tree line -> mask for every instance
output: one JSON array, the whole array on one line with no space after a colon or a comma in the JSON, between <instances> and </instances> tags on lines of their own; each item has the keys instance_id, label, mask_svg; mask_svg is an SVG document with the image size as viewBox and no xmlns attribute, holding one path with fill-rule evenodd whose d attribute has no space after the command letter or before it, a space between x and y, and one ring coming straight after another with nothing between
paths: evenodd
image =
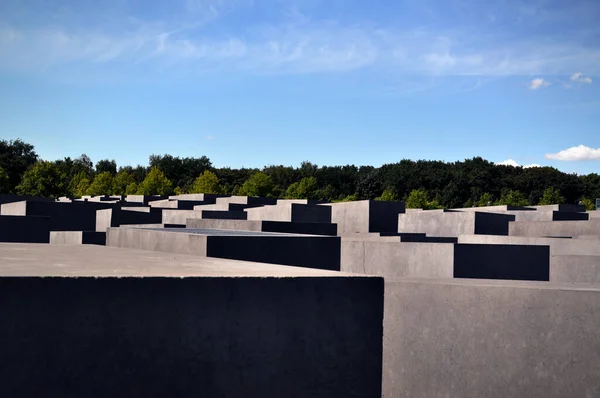
<instances>
[{"instance_id":1,"label":"tree line","mask_svg":"<svg viewBox=\"0 0 600 398\"><path fill-rule=\"evenodd\" d=\"M53 161L41 160L36 153L34 146L19 140L0 140L0 192L49 197L96 195L125 195L130 194L163 195L189 193L205 193L311 199L335 202L366 199L389 200L404 200L411 208L453 208L505 204L518 206L581 202L592 209L594 198L600 198L600 176L596 173L585 175L568 174L551 167L526 168L494 164L479 157L456 162L402 160L379 167L347 165L341 166L320 166L305 160L299 167L269 165L262 168L215 168L207 156L182 158L169 155L150 155L148 166L118 166L114 160L104 159L94 163L84 154L74 160L69 157Z\"/></svg>"}]
</instances>

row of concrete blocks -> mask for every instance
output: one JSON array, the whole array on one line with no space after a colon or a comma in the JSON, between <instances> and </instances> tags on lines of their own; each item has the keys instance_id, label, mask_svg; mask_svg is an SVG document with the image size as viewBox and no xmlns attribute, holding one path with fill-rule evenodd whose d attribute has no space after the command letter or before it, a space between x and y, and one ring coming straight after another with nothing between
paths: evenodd
<instances>
[{"instance_id":1,"label":"row of concrete blocks","mask_svg":"<svg viewBox=\"0 0 600 398\"><path fill-rule=\"evenodd\" d=\"M218 396L237 397L260 396L311 397L453 397L600 396L600 357L600 290L599 286L533 282L398 278L383 278L299 268L97 246L0 245L0 315L5 326L0 329L0 370L4 376L0 388L1 396Z\"/></svg>"}]
</instances>

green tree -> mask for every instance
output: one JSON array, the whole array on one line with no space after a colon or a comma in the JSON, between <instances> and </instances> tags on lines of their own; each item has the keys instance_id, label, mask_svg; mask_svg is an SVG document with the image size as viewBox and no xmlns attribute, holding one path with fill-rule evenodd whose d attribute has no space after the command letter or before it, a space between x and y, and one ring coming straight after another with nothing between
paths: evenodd
<instances>
[{"instance_id":1,"label":"green tree","mask_svg":"<svg viewBox=\"0 0 600 398\"><path fill-rule=\"evenodd\" d=\"M529 201L525 195L521 192L517 190L505 189L502 193L500 199L497 204L499 205L520 206L529 206Z\"/></svg>"},{"instance_id":2,"label":"green tree","mask_svg":"<svg viewBox=\"0 0 600 398\"><path fill-rule=\"evenodd\" d=\"M52 162L44 161L39 161L26 171L23 177L21 184L16 187L17 194L55 198L64 194L64 179L65 177L56 166Z\"/></svg>"},{"instance_id":3,"label":"green tree","mask_svg":"<svg viewBox=\"0 0 600 398\"><path fill-rule=\"evenodd\" d=\"M545 205L562 204L565 202L565 198L561 196L560 191L559 191L553 187L548 187L550 188L545 189L542 197L539 202L539 205Z\"/></svg>"},{"instance_id":4,"label":"green tree","mask_svg":"<svg viewBox=\"0 0 600 398\"><path fill-rule=\"evenodd\" d=\"M318 195L318 186L317 181L315 177L304 177L301 181L291 184L286 191L285 197L289 199L316 199Z\"/></svg>"},{"instance_id":5,"label":"green tree","mask_svg":"<svg viewBox=\"0 0 600 398\"><path fill-rule=\"evenodd\" d=\"M183 189L181 187L177 186L176 188L175 186L174 193L176 195L181 195L185 193Z\"/></svg>"},{"instance_id":6,"label":"green tree","mask_svg":"<svg viewBox=\"0 0 600 398\"><path fill-rule=\"evenodd\" d=\"M168 195L173 193L172 183L158 167L152 167L144 180L138 187L138 194L143 195Z\"/></svg>"},{"instance_id":7,"label":"green tree","mask_svg":"<svg viewBox=\"0 0 600 398\"><path fill-rule=\"evenodd\" d=\"M94 179L90 185L87 190L87 194L93 196L105 195L109 195L112 193L114 184L113 177L110 172L106 171L96 175Z\"/></svg>"},{"instance_id":8,"label":"green tree","mask_svg":"<svg viewBox=\"0 0 600 398\"><path fill-rule=\"evenodd\" d=\"M490 206L494 204L494 200L492 195L490 193L486 192L481 195L476 203L476 207L483 207Z\"/></svg>"},{"instance_id":9,"label":"green tree","mask_svg":"<svg viewBox=\"0 0 600 398\"><path fill-rule=\"evenodd\" d=\"M581 202L585 207L587 211L592 211L597 210L594 201L588 198L583 198L582 197Z\"/></svg>"},{"instance_id":10,"label":"green tree","mask_svg":"<svg viewBox=\"0 0 600 398\"><path fill-rule=\"evenodd\" d=\"M131 182L127 187L125 193L127 195L136 195L138 191L138 184L134 182Z\"/></svg>"},{"instance_id":11,"label":"green tree","mask_svg":"<svg viewBox=\"0 0 600 398\"><path fill-rule=\"evenodd\" d=\"M16 187L20 182L24 174L29 168L35 164L38 158L33 145L26 143L19 139L10 141L0 140L0 167L3 168L8 177L9 181L8 190L13 193Z\"/></svg>"},{"instance_id":12,"label":"green tree","mask_svg":"<svg viewBox=\"0 0 600 398\"><path fill-rule=\"evenodd\" d=\"M193 193L216 194L216 195L224 193L224 189L219 183L219 179L216 174L209 170L205 170L195 181L192 187L190 192Z\"/></svg>"},{"instance_id":13,"label":"green tree","mask_svg":"<svg viewBox=\"0 0 600 398\"><path fill-rule=\"evenodd\" d=\"M9 192L10 190L10 184L9 177L5 170L1 167L0 168L0 194L5 194Z\"/></svg>"},{"instance_id":14,"label":"green tree","mask_svg":"<svg viewBox=\"0 0 600 398\"><path fill-rule=\"evenodd\" d=\"M96 173L100 173L107 172L114 176L117 172L117 165L115 160L112 160L105 159L98 161L96 164Z\"/></svg>"},{"instance_id":15,"label":"green tree","mask_svg":"<svg viewBox=\"0 0 600 398\"><path fill-rule=\"evenodd\" d=\"M122 171L118 172L114 178L113 183L112 194L117 195L126 195L127 187L131 184L136 182L134 176L126 171L122 170Z\"/></svg>"},{"instance_id":16,"label":"green tree","mask_svg":"<svg viewBox=\"0 0 600 398\"><path fill-rule=\"evenodd\" d=\"M91 183L90 179L85 171L81 171L73 177L70 182L67 190L69 196L79 197L87 195L87 191Z\"/></svg>"},{"instance_id":17,"label":"green tree","mask_svg":"<svg viewBox=\"0 0 600 398\"><path fill-rule=\"evenodd\" d=\"M376 200L381 201L397 201L398 199L397 195L393 188L386 188L380 197L376 198Z\"/></svg>"},{"instance_id":18,"label":"green tree","mask_svg":"<svg viewBox=\"0 0 600 398\"><path fill-rule=\"evenodd\" d=\"M411 191L406 200L406 208L421 209L427 210L434 209L439 209L443 207L439 205L438 200L429 200L429 194L423 189L417 189Z\"/></svg>"},{"instance_id":19,"label":"green tree","mask_svg":"<svg viewBox=\"0 0 600 398\"><path fill-rule=\"evenodd\" d=\"M267 197L272 195L274 187L275 187L271 177L263 172L257 172L250 177L243 185L239 190L238 195L252 196Z\"/></svg>"}]
</instances>

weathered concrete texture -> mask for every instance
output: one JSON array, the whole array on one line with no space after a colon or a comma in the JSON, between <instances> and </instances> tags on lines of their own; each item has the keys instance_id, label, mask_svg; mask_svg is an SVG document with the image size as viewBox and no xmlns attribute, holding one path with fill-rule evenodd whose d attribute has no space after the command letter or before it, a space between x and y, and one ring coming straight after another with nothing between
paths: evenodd
<instances>
[{"instance_id":1,"label":"weathered concrete texture","mask_svg":"<svg viewBox=\"0 0 600 398\"><path fill-rule=\"evenodd\" d=\"M600 218L600 211L589 211L587 213L590 219L596 218Z\"/></svg>"},{"instance_id":2,"label":"weathered concrete texture","mask_svg":"<svg viewBox=\"0 0 600 398\"><path fill-rule=\"evenodd\" d=\"M50 237L50 218L38 216L20 216L0 215L0 242L44 243L49 243Z\"/></svg>"},{"instance_id":3,"label":"weathered concrete texture","mask_svg":"<svg viewBox=\"0 0 600 398\"><path fill-rule=\"evenodd\" d=\"M580 235L600 235L600 219L592 219L588 221L567 221L545 222L511 222L509 226L509 236L544 236L567 237L577 237Z\"/></svg>"},{"instance_id":4,"label":"weathered concrete texture","mask_svg":"<svg viewBox=\"0 0 600 398\"><path fill-rule=\"evenodd\" d=\"M105 209L116 206L110 203L78 202L69 203L57 202L29 201L4 204L1 205L3 215L32 216L41 216L50 217L50 230L55 231L94 231L96 227L96 210Z\"/></svg>"},{"instance_id":5,"label":"weathered concrete texture","mask_svg":"<svg viewBox=\"0 0 600 398\"><path fill-rule=\"evenodd\" d=\"M179 210L163 209L162 214L162 224L174 224L185 225L187 219L192 218L201 218L201 212L194 210Z\"/></svg>"},{"instance_id":6,"label":"weathered concrete texture","mask_svg":"<svg viewBox=\"0 0 600 398\"><path fill-rule=\"evenodd\" d=\"M456 280L415 280L386 278L384 333L383 397L461 397L465 398L544 397L598 397L600 392L600 287L579 288L570 284L531 282Z\"/></svg>"},{"instance_id":7,"label":"weathered concrete texture","mask_svg":"<svg viewBox=\"0 0 600 398\"><path fill-rule=\"evenodd\" d=\"M398 215L398 232L408 232L425 233L429 236L448 237L456 237L460 235L478 234L499 235L508 235L508 222L514 220L515 216L499 214L474 212L458 212L454 211L436 212L425 211Z\"/></svg>"},{"instance_id":8,"label":"weathered concrete texture","mask_svg":"<svg viewBox=\"0 0 600 398\"><path fill-rule=\"evenodd\" d=\"M229 235L217 230L202 230L198 232L187 230L149 230L129 228L109 228L107 232L107 245L111 246L138 249L221 258L314 268L340 271L340 241L338 237L321 237L283 234L266 234L256 233L252 235L239 231L230 231Z\"/></svg>"},{"instance_id":9,"label":"weathered concrete texture","mask_svg":"<svg viewBox=\"0 0 600 398\"><path fill-rule=\"evenodd\" d=\"M106 232L107 228L112 227L117 227L128 224L159 224L162 220L162 209L152 209L149 213L143 212L131 211L123 210L119 208L99 210L97 212L95 231L100 232Z\"/></svg>"},{"instance_id":10,"label":"weathered concrete texture","mask_svg":"<svg viewBox=\"0 0 600 398\"><path fill-rule=\"evenodd\" d=\"M379 275L386 277L456 278L501 279L549 281L549 248L544 246L521 246L438 243L403 243L347 237L342 237L341 248L341 271Z\"/></svg>"},{"instance_id":11,"label":"weathered concrete texture","mask_svg":"<svg viewBox=\"0 0 600 398\"><path fill-rule=\"evenodd\" d=\"M383 332L383 282L382 278L349 276L320 271L222 260L178 257L159 253L141 252L95 246L40 246L15 249L0 245L0 275L32 275L25 277L0 277L0 313L3 323L0 333L1 374L0 397L155 397L159 396L254 397L381 397L382 338Z\"/></svg>"},{"instance_id":12,"label":"weathered concrete texture","mask_svg":"<svg viewBox=\"0 0 600 398\"><path fill-rule=\"evenodd\" d=\"M577 238L579 239L592 240L600 241L600 234L596 234L598 235L581 235Z\"/></svg>"},{"instance_id":13,"label":"weathered concrete texture","mask_svg":"<svg viewBox=\"0 0 600 398\"><path fill-rule=\"evenodd\" d=\"M586 210L585 205L567 204L558 204L554 205L546 205L532 206L539 211L549 211L570 212L585 212Z\"/></svg>"},{"instance_id":14,"label":"weathered concrete texture","mask_svg":"<svg viewBox=\"0 0 600 398\"><path fill-rule=\"evenodd\" d=\"M600 283L600 255L554 255L551 257L550 280L557 282L582 283Z\"/></svg>"},{"instance_id":15,"label":"weathered concrete texture","mask_svg":"<svg viewBox=\"0 0 600 398\"><path fill-rule=\"evenodd\" d=\"M399 213L404 213L405 209L404 203L400 202L392 202L365 200L363 201L323 204L320 206L329 206L332 210L331 217L332 222L338 224L338 235L344 235L358 233L381 232L398 232L397 218Z\"/></svg>"},{"instance_id":16,"label":"weathered concrete texture","mask_svg":"<svg viewBox=\"0 0 600 398\"><path fill-rule=\"evenodd\" d=\"M248 216L247 220L281 221L296 222L332 223L332 211L330 207L317 205L308 205L293 203L284 203L282 204L250 208L244 209Z\"/></svg>"},{"instance_id":17,"label":"weathered concrete texture","mask_svg":"<svg viewBox=\"0 0 600 398\"><path fill-rule=\"evenodd\" d=\"M105 245L106 239L106 232L82 231L51 231L50 234L50 244L55 244L78 245L84 244Z\"/></svg>"},{"instance_id":18,"label":"weathered concrete texture","mask_svg":"<svg viewBox=\"0 0 600 398\"><path fill-rule=\"evenodd\" d=\"M458 237L459 243L499 244L534 245L541 245L550 246L550 255L575 255L579 254L600 255L600 246L597 242L581 239L559 238L526 237L514 236L502 236L480 235L464 235Z\"/></svg>"},{"instance_id":19,"label":"weathered concrete texture","mask_svg":"<svg viewBox=\"0 0 600 398\"><path fill-rule=\"evenodd\" d=\"M337 224L314 223L284 222L272 221L244 220L204 219L188 219L186 224L187 228L196 229L236 230L239 231L254 231L299 234L333 236L337 235Z\"/></svg>"}]
</instances>

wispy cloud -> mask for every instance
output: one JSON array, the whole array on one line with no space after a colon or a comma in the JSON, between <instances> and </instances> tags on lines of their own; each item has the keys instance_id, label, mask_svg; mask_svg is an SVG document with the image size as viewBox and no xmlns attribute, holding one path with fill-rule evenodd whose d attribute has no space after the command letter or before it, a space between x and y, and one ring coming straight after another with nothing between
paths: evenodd
<instances>
[{"instance_id":1,"label":"wispy cloud","mask_svg":"<svg viewBox=\"0 0 600 398\"><path fill-rule=\"evenodd\" d=\"M521 167L521 166L519 163L512 159L507 159L507 160L500 162L495 163L496 165L500 165L517 167ZM528 165L523 165L522 167L525 168L542 167L541 165L537 164L530 164Z\"/></svg>"},{"instance_id":2,"label":"wispy cloud","mask_svg":"<svg viewBox=\"0 0 600 398\"><path fill-rule=\"evenodd\" d=\"M546 159L562 161L573 161L596 160L600 160L600 148L596 149L582 145L572 147L553 154L549 154L545 155Z\"/></svg>"},{"instance_id":3,"label":"wispy cloud","mask_svg":"<svg viewBox=\"0 0 600 398\"><path fill-rule=\"evenodd\" d=\"M261 73L307 73L356 70L376 67L400 74L426 76L509 76L517 75L542 76L548 74L568 76L575 70L585 70L592 74L600 73L600 46L582 46L581 35L595 33L579 33L550 39L529 34L521 36L505 35L502 25L509 19L498 10L494 11L495 31L481 25L477 17L471 24L463 24L435 30L428 25L408 24L402 28L395 24L378 24L365 20L344 21L343 16L305 13L287 0L251 13L267 17L244 20L238 25L239 12L230 22L226 15L244 7L260 7L259 3L251 0L180 0L168 5L178 13L157 13L149 17L136 15L111 19L109 23L91 25L72 23L81 15L55 18L28 25L7 17L0 25L0 68L23 71L68 66L73 63L105 66L109 64L144 66L146 70L180 67L193 71L208 69L231 69ZM559 14L547 14L527 6L522 12L523 24L530 24L533 18L559 18ZM590 84L592 78L578 73L572 76L571 83ZM550 82L540 77L530 83L531 90L546 87Z\"/></svg>"},{"instance_id":4,"label":"wispy cloud","mask_svg":"<svg viewBox=\"0 0 600 398\"><path fill-rule=\"evenodd\" d=\"M529 87L532 90L537 90L541 88L547 87L551 85L552 84L542 78L535 78L530 82Z\"/></svg>"},{"instance_id":5,"label":"wispy cloud","mask_svg":"<svg viewBox=\"0 0 600 398\"><path fill-rule=\"evenodd\" d=\"M206 136L206 139L209 140L214 140L215 138L214 136L210 135Z\"/></svg>"}]
</instances>

